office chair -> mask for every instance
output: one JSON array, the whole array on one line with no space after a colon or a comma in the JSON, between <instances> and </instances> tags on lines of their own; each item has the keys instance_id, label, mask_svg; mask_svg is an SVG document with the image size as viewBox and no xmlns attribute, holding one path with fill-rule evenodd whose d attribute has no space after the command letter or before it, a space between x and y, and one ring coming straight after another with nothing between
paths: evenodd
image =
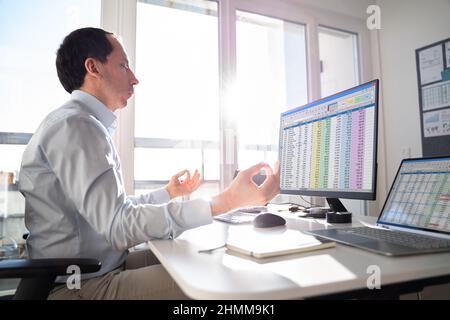
<instances>
[{"instance_id":1,"label":"office chair","mask_svg":"<svg viewBox=\"0 0 450 320\"><path fill-rule=\"evenodd\" d=\"M45 300L54 286L54 282L57 276L67 276L67 268L71 265L77 265L80 269L81 273L91 273L100 270L101 264L98 260L94 259L70 258L64 258L60 259L12 259L0 260L0 279L5 278L19 278L21 279L14 295L6 297L15 300Z\"/></svg>"},{"instance_id":2,"label":"office chair","mask_svg":"<svg viewBox=\"0 0 450 320\"><path fill-rule=\"evenodd\" d=\"M72 265L78 266L81 273L90 273L99 271L101 267L101 263L95 259L73 258L53 258L51 259L10 259L0 260L0 279L8 278L12 279L17 278L21 279L14 295L1 297L2 299L25 300L45 300L55 285L55 280L57 276L67 276L67 268ZM29 234L24 234L22 238L26 239Z\"/></svg>"}]
</instances>

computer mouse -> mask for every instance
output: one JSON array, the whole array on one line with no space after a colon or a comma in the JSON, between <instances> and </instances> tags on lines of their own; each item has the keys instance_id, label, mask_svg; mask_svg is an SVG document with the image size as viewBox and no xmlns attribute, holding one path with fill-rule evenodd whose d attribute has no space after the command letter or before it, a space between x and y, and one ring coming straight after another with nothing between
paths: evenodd
<instances>
[{"instance_id":1,"label":"computer mouse","mask_svg":"<svg viewBox=\"0 0 450 320\"><path fill-rule=\"evenodd\" d=\"M253 223L254 227L259 228L269 228L273 227L282 226L286 224L286 220L282 217L278 215L270 213L263 213L258 215L254 218Z\"/></svg>"}]
</instances>

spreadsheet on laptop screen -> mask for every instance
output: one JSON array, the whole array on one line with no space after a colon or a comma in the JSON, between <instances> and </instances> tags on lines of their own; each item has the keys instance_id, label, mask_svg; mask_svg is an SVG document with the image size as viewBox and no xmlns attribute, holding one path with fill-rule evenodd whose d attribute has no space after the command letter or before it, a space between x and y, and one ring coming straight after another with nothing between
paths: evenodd
<instances>
[{"instance_id":1,"label":"spreadsheet on laptop screen","mask_svg":"<svg viewBox=\"0 0 450 320\"><path fill-rule=\"evenodd\" d=\"M404 160L388 198L382 213L378 222L389 224L422 229L427 229L446 233L450 233L450 158L441 158L437 159L426 159Z\"/></svg>"}]
</instances>

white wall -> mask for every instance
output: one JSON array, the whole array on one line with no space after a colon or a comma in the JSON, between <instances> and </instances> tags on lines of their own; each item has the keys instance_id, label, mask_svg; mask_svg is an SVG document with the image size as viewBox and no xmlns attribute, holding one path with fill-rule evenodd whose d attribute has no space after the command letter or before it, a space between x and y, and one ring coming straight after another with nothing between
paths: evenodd
<instances>
[{"instance_id":1,"label":"white wall","mask_svg":"<svg viewBox=\"0 0 450 320\"><path fill-rule=\"evenodd\" d=\"M387 186L391 185L401 159L408 156L422 156L419 106L415 54L415 49L419 48L440 40L450 37L450 0L433 0L429 1L419 0L376 0L381 9L381 29L378 33L381 73L381 87L383 98L385 139ZM385 195L380 194L379 201L384 202Z\"/></svg>"}]
</instances>

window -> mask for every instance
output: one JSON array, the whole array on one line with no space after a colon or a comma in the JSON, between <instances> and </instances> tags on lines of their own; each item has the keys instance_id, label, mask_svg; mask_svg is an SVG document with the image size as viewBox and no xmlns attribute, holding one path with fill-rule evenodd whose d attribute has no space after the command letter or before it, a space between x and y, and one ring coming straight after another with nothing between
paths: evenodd
<instances>
[{"instance_id":1,"label":"window","mask_svg":"<svg viewBox=\"0 0 450 320\"><path fill-rule=\"evenodd\" d=\"M210 194L218 191L219 172L220 168L219 155L219 101L218 30L217 3L212 1L166 1L148 0L138 2L137 9L136 54L136 74L140 82L136 88L135 109L135 161L134 165L135 193L138 194L165 185L170 177L177 172L186 169L192 171L200 169L204 182L196 194Z\"/></svg>"},{"instance_id":2,"label":"window","mask_svg":"<svg viewBox=\"0 0 450 320\"><path fill-rule=\"evenodd\" d=\"M57 77L55 63L56 51L64 37L72 30L85 26L100 26L101 0L69 0L63 1L43 0L38 2L22 1L0 1L0 78L0 155L0 171L17 171L20 166L22 154L32 134L46 115L52 110L63 104L69 97L60 84Z\"/></svg>"},{"instance_id":3,"label":"window","mask_svg":"<svg viewBox=\"0 0 450 320\"><path fill-rule=\"evenodd\" d=\"M359 82L359 73L357 47L357 34L324 27L319 27L319 45L321 65L321 95L324 97L351 87L356 86Z\"/></svg>"},{"instance_id":4,"label":"window","mask_svg":"<svg viewBox=\"0 0 450 320\"><path fill-rule=\"evenodd\" d=\"M75 29L86 26L100 27L101 7L101 0L74 0L56 1L52 0L30 1L18 0L16 1L0 1L0 151L0 171L13 172L17 173L20 168L22 155L28 142L40 123L50 111L60 106L69 98L69 94L63 89L57 77L55 63L57 50L64 37ZM23 217L25 209L24 199L18 190L16 183L6 189L4 184L0 194L0 236L6 236L20 242L24 229Z\"/></svg>"},{"instance_id":5,"label":"window","mask_svg":"<svg viewBox=\"0 0 450 320\"><path fill-rule=\"evenodd\" d=\"M235 119L237 123L239 143L238 156L238 164L241 169L262 161L272 163L278 159L278 137L280 113L286 109L301 105L307 102L307 72L305 26L303 25L237 10L236 19L236 59L237 65L236 80L238 106Z\"/></svg>"}]
</instances>

